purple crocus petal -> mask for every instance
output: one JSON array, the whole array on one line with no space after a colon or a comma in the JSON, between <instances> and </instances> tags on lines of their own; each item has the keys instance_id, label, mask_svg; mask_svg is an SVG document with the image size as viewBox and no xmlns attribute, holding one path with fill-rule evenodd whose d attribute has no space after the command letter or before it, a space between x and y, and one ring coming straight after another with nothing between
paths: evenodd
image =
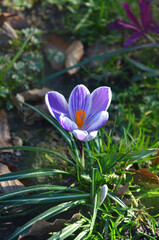
<instances>
[{"instance_id":1,"label":"purple crocus petal","mask_svg":"<svg viewBox=\"0 0 159 240\"><path fill-rule=\"evenodd\" d=\"M89 90L85 86L81 84L82 85L77 85L73 90L69 98L69 111L71 119L75 122L75 116L77 111L80 110L86 111L86 118L89 113L91 106L91 96Z\"/></svg>"},{"instance_id":2,"label":"purple crocus petal","mask_svg":"<svg viewBox=\"0 0 159 240\"><path fill-rule=\"evenodd\" d=\"M87 139L88 133L89 132L81 130L77 129L78 130L75 130L72 132L77 139L81 141L85 141L86 137Z\"/></svg>"},{"instance_id":3,"label":"purple crocus petal","mask_svg":"<svg viewBox=\"0 0 159 240\"><path fill-rule=\"evenodd\" d=\"M151 16L150 11L151 11L150 7L151 1L149 0L141 0L139 1L140 15L141 20L144 30L145 31L146 31L149 24L151 20Z\"/></svg>"},{"instance_id":4,"label":"purple crocus petal","mask_svg":"<svg viewBox=\"0 0 159 240\"><path fill-rule=\"evenodd\" d=\"M159 33L159 24L157 22L153 21L152 21L147 30L153 33Z\"/></svg>"},{"instance_id":5,"label":"purple crocus petal","mask_svg":"<svg viewBox=\"0 0 159 240\"><path fill-rule=\"evenodd\" d=\"M63 114L67 116L69 116L68 107L67 101L66 100L63 95L55 91L52 91L48 92L45 96L45 101L49 111L50 111L51 115L58 120L59 120L60 115Z\"/></svg>"},{"instance_id":6,"label":"purple crocus petal","mask_svg":"<svg viewBox=\"0 0 159 240\"><path fill-rule=\"evenodd\" d=\"M92 106L90 111L90 115L91 114L95 112L99 112L107 110L109 106L112 99L112 93L110 87L100 87L96 89L91 93L92 101Z\"/></svg>"},{"instance_id":7,"label":"purple crocus petal","mask_svg":"<svg viewBox=\"0 0 159 240\"><path fill-rule=\"evenodd\" d=\"M132 44L138 40L141 36L142 35L144 34L141 32L137 32L135 33L125 42L124 43L124 47L126 47Z\"/></svg>"},{"instance_id":8,"label":"purple crocus petal","mask_svg":"<svg viewBox=\"0 0 159 240\"><path fill-rule=\"evenodd\" d=\"M142 31L140 29L133 25L128 23L128 22L120 20L121 19L118 19L118 23L117 23L123 30L124 28L129 29L135 31Z\"/></svg>"},{"instance_id":9,"label":"purple crocus petal","mask_svg":"<svg viewBox=\"0 0 159 240\"><path fill-rule=\"evenodd\" d=\"M123 20L119 19L116 19L115 21L111 22L108 26L109 29L114 30L121 30L125 28L118 23L121 23L119 22Z\"/></svg>"},{"instance_id":10,"label":"purple crocus petal","mask_svg":"<svg viewBox=\"0 0 159 240\"><path fill-rule=\"evenodd\" d=\"M108 119L109 115L107 111L103 111L101 112L100 112L90 115L88 119L86 120L86 124L87 124L85 129L89 132L97 130L103 126L104 126Z\"/></svg>"},{"instance_id":11,"label":"purple crocus petal","mask_svg":"<svg viewBox=\"0 0 159 240\"><path fill-rule=\"evenodd\" d=\"M75 123L67 117L65 117L62 113L59 118L59 122L62 127L66 130L71 132L76 129L78 129L77 125L75 124L77 123Z\"/></svg>"},{"instance_id":12,"label":"purple crocus petal","mask_svg":"<svg viewBox=\"0 0 159 240\"><path fill-rule=\"evenodd\" d=\"M98 131L91 131L93 132L89 132L87 136L84 140L86 142L93 140L97 135Z\"/></svg>"},{"instance_id":13,"label":"purple crocus petal","mask_svg":"<svg viewBox=\"0 0 159 240\"><path fill-rule=\"evenodd\" d=\"M123 5L127 14L127 15L130 20L135 26L136 28L141 29L141 28L140 24L138 20L132 11L126 1L125 3L124 1Z\"/></svg>"}]
</instances>

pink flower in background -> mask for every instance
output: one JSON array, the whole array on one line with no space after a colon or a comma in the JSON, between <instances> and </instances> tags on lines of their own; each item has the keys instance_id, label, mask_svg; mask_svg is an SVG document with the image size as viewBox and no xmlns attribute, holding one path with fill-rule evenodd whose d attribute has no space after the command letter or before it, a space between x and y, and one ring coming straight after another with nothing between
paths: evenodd
<instances>
[{"instance_id":1,"label":"pink flower in background","mask_svg":"<svg viewBox=\"0 0 159 240\"><path fill-rule=\"evenodd\" d=\"M90 94L90 93L86 86L82 85L77 85L73 90L70 95L68 103L63 95L55 91L51 91L46 94L45 99L46 104L51 114L60 124L65 130L72 132L77 139L81 141L89 141L95 138L97 134L99 128L100 128L107 122L108 118L108 114L107 110L110 104L112 96L110 87L100 87L96 89Z\"/></svg>"},{"instance_id":2,"label":"pink flower in background","mask_svg":"<svg viewBox=\"0 0 159 240\"><path fill-rule=\"evenodd\" d=\"M122 19L118 19L113 22L109 24L109 28L112 29L122 30L123 29L129 29L133 31L134 32L130 37L124 44L124 46L128 46L132 44L138 40L141 36L150 33L148 32L159 33L159 24L155 21L152 18L150 11L150 5L152 1L153 0L139 0L140 16L140 23L138 20L127 3L128 2L124 2L123 5L124 7L128 17L131 23L126 22L121 20Z\"/></svg>"}]
</instances>

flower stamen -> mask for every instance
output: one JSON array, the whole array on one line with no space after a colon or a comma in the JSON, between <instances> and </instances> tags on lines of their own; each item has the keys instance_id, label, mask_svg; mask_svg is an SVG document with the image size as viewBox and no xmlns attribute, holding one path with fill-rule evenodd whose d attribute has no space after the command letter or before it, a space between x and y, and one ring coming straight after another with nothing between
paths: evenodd
<instances>
[{"instance_id":1,"label":"flower stamen","mask_svg":"<svg viewBox=\"0 0 159 240\"><path fill-rule=\"evenodd\" d=\"M76 116L76 123L78 127L78 128L82 128L85 118L86 114L86 111L80 110L79 109L76 113L75 118Z\"/></svg>"}]
</instances>

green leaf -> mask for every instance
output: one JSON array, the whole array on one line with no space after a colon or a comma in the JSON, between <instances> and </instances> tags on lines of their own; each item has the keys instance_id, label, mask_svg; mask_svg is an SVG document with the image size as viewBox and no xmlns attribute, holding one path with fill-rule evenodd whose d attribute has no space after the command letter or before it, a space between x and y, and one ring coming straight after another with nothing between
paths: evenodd
<instances>
[{"instance_id":1,"label":"green leaf","mask_svg":"<svg viewBox=\"0 0 159 240\"><path fill-rule=\"evenodd\" d=\"M46 176L56 174L62 174L69 175L73 176L68 172L55 169L39 169L41 170L36 169L32 169L30 170L26 170L18 171L6 174L0 175L0 181L5 181L18 179L29 178L37 177L42 176Z\"/></svg>"},{"instance_id":2,"label":"green leaf","mask_svg":"<svg viewBox=\"0 0 159 240\"><path fill-rule=\"evenodd\" d=\"M109 191L108 191L107 195L118 204L122 207L125 208L126 208L128 207L124 204L126 203L121 202L123 201L119 199L119 198Z\"/></svg>"},{"instance_id":3,"label":"green leaf","mask_svg":"<svg viewBox=\"0 0 159 240\"><path fill-rule=\"evenodd\" d=\"M89 235L91 235L92 232L94 227L96 218L97 216L98 208L100 200L100 190L98 189L95 195L94 202L93 216L91 220L90 231Z\"/></svg>"},{"instance_id":4,"label":"green leaf","mask_svg":"<svg viewBox=\"0 0 159 240\"><path fill-rule=\"evenodd\" d=\"M0 148L0 152L2 150L10 150L8 149L17 150L23 150L30 151L39 152L52 154L59 157L64 160L68 163L76 168L76 166L72 161L58 153L52 150L41 148L36 147L24 146L19 147L17 146L13 146L11 147L4 147Z\"/></svg>"},{"instance_id":5,"label":"green leaf","mask_svg":"<svg viewBox=\"0 0 159 240\"><path fill-rule=\"evenodd\" d=\"M84 193L68 193L70 194L63 192L65 193L59 194L54 194L54 192L52 193L48 192L50 193L45 194L45 196L42 196L42 193L41 196L30 196L13 199L5 200L1 200L0 203L1 205L6 206L20 205L37 204L43 204L57 202L71 201L78 200L85 200L89 198L90 198L90 194Z\"/></svg>"},{"instance_id":6,"label":"green leaf","mask_svg":"<svg viewBox=\"0 0 159 240\"><path fill-rule=\"evenodd\" d=\"M153 68L147 67L147 66L143 64L128 57L126 57L127 60L138 68L147 72L151 72L152 73L157 75L155 76L159 75L159 71L157 70L151 69Z\"/></svg>"},{"instance_id":7,"label":"green leaf","mask_svg":"<svg viewBox=\"0 0 159 240\"><path fill-rule=\"evenodd\" d=\"M124 157L125 160L129 160L133 162L137 162L139 160L144 159L148 157L157 152L157 150L155 149L149 149L151 150L147 149L149 150L140 150L135 152L129 153L125 156L127 157Z\"/></svg>"},{"instance_id":8,"label":"green leaf","mask_svg":"<svg viewBox=\"0 0 159 240\"><path fill-rule=\"evenodd\" d=\"M102 168L103 173L106 174L111 170L113 171L113 169L112 169L115 164L124 158L125 154L121 153L112 153L110 154L109 154L100 158L100 161Z\"/></svg>"},{"instance_id":9,"label":"green leaf","mask_svg":"<svg viewBox=\"0 0 159 240\"><path fill-rule=\"evenodd\" d=\"M90 58L78 63L79 64L75 64L75 65L55 73L54 73L47 77L45 81L46 81L56 78L56 77L61 75L68 71L69 70L73 69L74 68L80 67L92 61L104 58L109 58L116 55L123 54L129 52L138 50L146 48L157 47L158 49L159 45L159 44L142 44L144 45L139 45L131 47L125 48L110 52L96 56Z\"/></svg>"},{"instance_id":10,"label":"green leaf","mask_svg":"<svg viewBox=\"0 0 159 240\"><path fill-rule=\"evenodd\" d=\"M8 240L12 240L17 239L17 237L21 234L22 234L28 230L35 222L42 219L45 220L49 219L54 216L68 210L69 209L76 206L80 204L84 204L86 202L79 200L81 201L69 202L63 203L53 207L42 213L29 221L21 227L17 229L14 233L9 236Z\"/></svg>"},{"instance_id":11,"label":"green leaf","mask_svg":"<svg viewBox=\"0 0 159 240\"><path fill-rule=\"evenodd\" d=\"M5 75L11 68L18 58L19 58L28 42L32 36L34 34L30 34L26 40L25 40L20 48L14 57L9 63L8 65L4 67L0 73L0 80L4 80L3 79Z\"/></svg>"},{"instance_id":12,"label":"green leaf","mask_svg":"<svg viewBox=\"0 0 159 240\"><path fill-rule=\"evenodd\" d=\"M75 239L73 240L79 240L83 239L84 236L88 233L88 229L86 230L85 230L79 233Z\"/></svg>"},{"instance_id":13,"label":"green leaf","mask_svg":"<svg viewBox=\"0 0 159 240\"><path fill-rule=\"evenodd\" d=\"M38 185L27 187L26 187L16 190L3 194L0 194L0 200L5 200L3 199L11 198L18 195L25 194L25 193L38 191L39 193L39 191L54 190L65 190L70 188L63 186L53 185L41 184L43 185Z\"/></svg>"},{"instance_id":14,"label":"green leaf","mask_svg":"<svg viewBox=\"0 0 159 240\"><path fill-rule=\"evenodd\" d=\"M54 235L47 240L63 240L67 238L68 237L82 226L85 221L85 219L82 219L66 227L59 232L55 234L52 234Z\"/></svg>"}]
</instances>

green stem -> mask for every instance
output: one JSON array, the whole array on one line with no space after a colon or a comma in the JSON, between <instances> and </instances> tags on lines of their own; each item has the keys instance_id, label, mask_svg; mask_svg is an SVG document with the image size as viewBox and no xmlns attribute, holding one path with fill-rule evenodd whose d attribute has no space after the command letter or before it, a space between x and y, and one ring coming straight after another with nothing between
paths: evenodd
<instances>
[{"instance_id":1,"label":"green stem","mask_svg":"<svg viewBox=\"0 0 159 240\"><path fill-rule=\"evenodd\" d=\"M148 34L144 34L144 35L151 43L156 44L156 41Z\"/></svg>"},{"instance_id":2,"label":"green stem","mask_svg":"<svg viewBox=\"0 0 159 240\"><path fill-rule=\"evenodd\" d=\"M81 141L79 141L79 147L81 159L81 164L84 169L85 169L85 162L84 153L83 142Z\"/></svg>"}]
</instances>

